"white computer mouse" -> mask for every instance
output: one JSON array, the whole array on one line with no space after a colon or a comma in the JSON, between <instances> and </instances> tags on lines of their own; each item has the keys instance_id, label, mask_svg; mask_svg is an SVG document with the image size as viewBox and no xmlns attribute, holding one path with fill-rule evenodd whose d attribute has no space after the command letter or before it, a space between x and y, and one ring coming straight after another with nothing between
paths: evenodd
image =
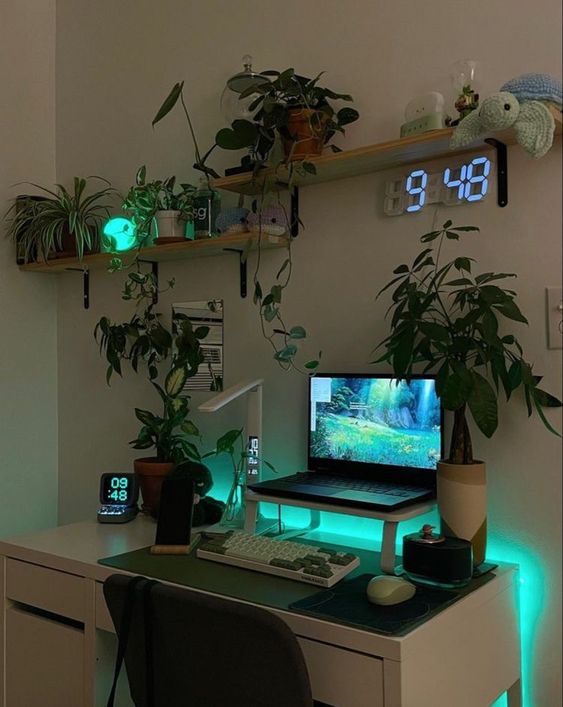
<instances>
[{"instance_id":1,"label":"white computer mouse","mask_svg":"<svg viewBox=\"0 0 563 707\"><path fill-rule=\"evenodd\" d=\"M406 601L414 596L416 588L413 584L400 577L385 575L373 577L369 582L367 588L367 597L369 602L374 604L386 606L393 605Z\"/></svg>"}]
</instances>

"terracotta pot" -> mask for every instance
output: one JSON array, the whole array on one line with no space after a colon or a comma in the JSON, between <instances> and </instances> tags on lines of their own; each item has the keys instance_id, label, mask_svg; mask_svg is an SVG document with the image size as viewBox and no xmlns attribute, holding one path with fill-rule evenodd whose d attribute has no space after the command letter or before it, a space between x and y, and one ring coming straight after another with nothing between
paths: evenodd
<instances>
[{"instance_id":1,"label":"terracotta pot","mask_svg":"<svg viewBox=\"0 0 563 707\"><path fill-rule=\"evenodd\" d=\"M320 155L323 149L326 130L327 115L311 109L296 108L288 110L288 117L287 128L289 132L293 137L293 140L283 139L284 151L287 159L291 153L291 160L297 159L302 160L304 157Z\"/></svg>"},{"instance_id":2,"label":"terracotta pot","mask_svg":"<svg viewBox=\"0 0 563 707\"><path fill-rule=\"evenodd\" d=\"M471 542L473 546L473 558L475 567L485 560L487 536L486 469L483 461L465 465L451 464L440 460L437 470L437 498L441 524L441 533L447 536L462 538Z\"/></svg>"},{"instance_id":3,"label":"terracotta pot","mask_svg":"<svg viewBox=\"0 0 563 707\"><path fill-rule=\"evenodd\" d=\"M168 243L183 242L186 238L185 234L186 226L185 221L180 219L181 212L177 210L163 210L156 212L155 217L158 237L154 243L163 245Z\"/></svg>"},{"instance_id":4,"label":"terracotta pot","mask_svg":"<svg viewBox=\"0 0 563 707\"><path fill-rule=\"evenodd\" d=\"M139 483L143 501L142 506L143 511L154 515L159 504L162 484L164 479L173 469L175 465L171 462L161 462L154 458L142 458L134 460L134 470L139 478Z\"/></svg>"}]
</instances>

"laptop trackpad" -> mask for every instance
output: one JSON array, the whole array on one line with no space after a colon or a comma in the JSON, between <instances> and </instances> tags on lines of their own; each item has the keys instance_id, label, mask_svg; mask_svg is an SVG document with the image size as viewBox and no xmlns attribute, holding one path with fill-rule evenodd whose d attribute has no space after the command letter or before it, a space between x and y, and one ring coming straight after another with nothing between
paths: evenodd
<instances>
[{"instance_id":1,"label":"laptop trackpad","mask_svg":"<svg viewBox=\"0 0 563 707\"><path fill-rule=\"evenodd\" d=\"M385 505L394 505L398 499L382 494L375 495L360 491L335 488L336 487L300 484L298 488L299 491L310 495L330 497L336 499L354 501L358 501L366 503L379 503Z\"/></svg>"},{"instance_id":2,"label":"laptop trackpad","mask_svg":"<svg viewBox=\"0 0 563 707\"><path fill-rule=\"evenodd\" d=\"M397 498L392 498L383 494L367 494L361 491L347 490L336 490L332 497L339 499L346 500L369 502L387 505L393 505L397 502Z\"/></svg>"}]
</instances>

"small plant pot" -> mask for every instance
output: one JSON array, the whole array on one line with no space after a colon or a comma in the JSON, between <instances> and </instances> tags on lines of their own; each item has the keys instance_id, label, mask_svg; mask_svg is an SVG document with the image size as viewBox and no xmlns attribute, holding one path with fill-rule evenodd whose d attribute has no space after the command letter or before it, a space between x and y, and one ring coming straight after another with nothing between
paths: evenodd
<instances>
[{"instance_id":1,"label":"small plant pot","mask_svg":"<svg viewBox=\"0 0 563 707\"><path fill-rule=\"evenodd\" d=\"M321 112L310 109L296 108L288 111L287 129L293 139L283 138L283 145L286 158L293 160L301 160L307 157L320 155L323 151L326 128L327 116Z\"/></svg>"},{"instance_id":2,"label":"small plant pot","mask_svg":"<svg viewBox=\"0 0 563 707\"><path fill-rule=\"evenodd\" d=\"M441 526L441 533L449 537L456 537L471 541L473 548L473 557L474 565L478 567L485 559L487 538L486 468L483 461L465 465L451 464L440 460L437 470L437 497Z\"/></svg>"},{"instance_id":3,"label":"small plant pot","mask_svg":"<svg viewBox=\"0 0 563 707\"><path fill-rule=\"evenodd\" d=\"M62 234L60 248L57 244L54 251L49 252L49 259L54 258L58 259L69 258L74 258L78 257L78 249L75 235L69 231L68 227L65 227ZM95 252L95 249L91 248L90 249L85 243L83 253L85 255ZM91 242L96 243L95 230L91 227Z\"/></svg>"},{"instance_id":4,"label":"small plant pot","mask_svg":"<svg viewBox=\"0 0 563 707\"><path fill-rule=\"evenodd\" d=\"M156 244L162 244L182 242L186 239L185 233L186 229L185 220L180 218L182 212L175 210L165 210L161 211L157 211L155 215L157 234Z\"/></svg>"},{"instance_id":5,"label":"small plant pot","mask_svg":"<svg viewBox=\"0 0 563 707\"><path fill-rule=\"evenodd\" d=\"M139 478L139 483L143 501L142 506L143 511L154 516L159 506L162 484L164 479L174 468L174 463L170 462L161 462L156 458L142 458L134 460L134 470Z\"/></svg>"}]
</instances>

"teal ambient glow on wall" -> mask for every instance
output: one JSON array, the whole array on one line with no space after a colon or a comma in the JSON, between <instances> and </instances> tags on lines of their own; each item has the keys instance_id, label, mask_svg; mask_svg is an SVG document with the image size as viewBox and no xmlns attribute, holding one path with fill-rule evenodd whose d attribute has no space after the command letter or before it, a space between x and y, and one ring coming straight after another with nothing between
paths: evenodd
<instances>
[{"instance_id":1,"label":"teal ambient glow on wall","mask_svg":"<svg viewBox=\"0 0 563 707\"><path fill-rule=\"evenodd\" d=\"M132 220L122 217L113 217L107 221L103 228L102 243L102 249L107 252L122 252L130 250L138 245L137 228Z\"/></svg>"}]
</instances>

